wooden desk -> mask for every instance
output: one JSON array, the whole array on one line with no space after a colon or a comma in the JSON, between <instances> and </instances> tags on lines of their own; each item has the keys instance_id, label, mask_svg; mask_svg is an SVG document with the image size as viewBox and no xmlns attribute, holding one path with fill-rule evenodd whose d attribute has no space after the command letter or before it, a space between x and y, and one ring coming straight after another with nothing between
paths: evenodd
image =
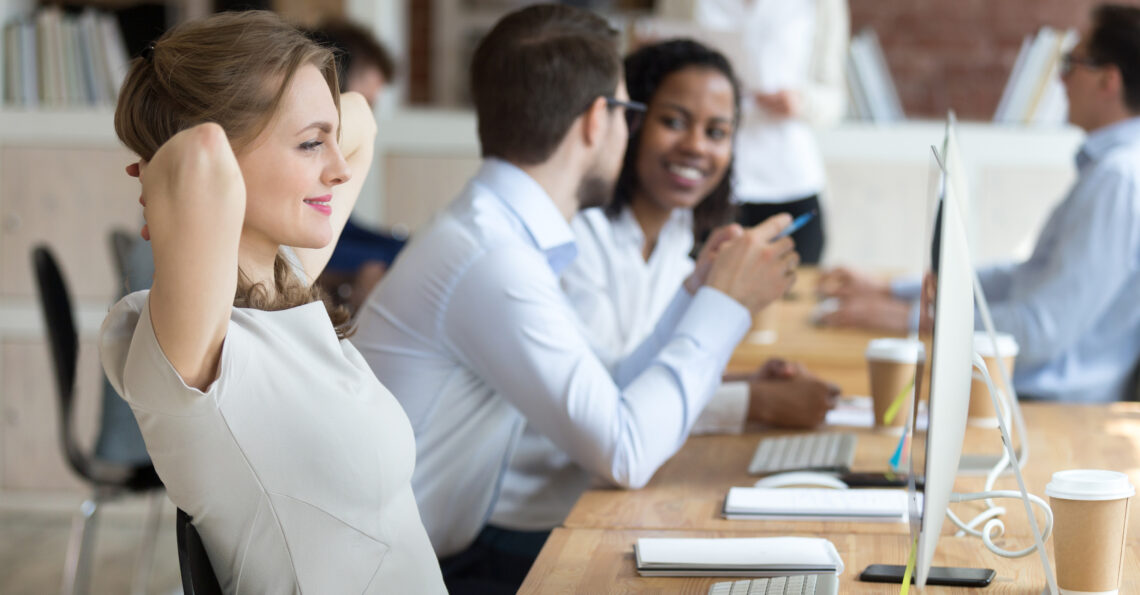
<instances>
[{"instance_id":1,"label":"wooden desk","mask_svg":"<svg viewBox=\"0 0 1140 595\"><path fill-rule=\"evenodd\" d=\"M729 487L751 485L755 480L746 470L760 437L780 433L771 432L692 437L642 490L593 489L581 496L562 528L554 531L520 593L605 593L672 592L704 594L711 583L729 579L643 578L636 575L631 547L638 536L820 535L832 539L847 565L840 593L898 593L898 587L856 582L855 576L869 563L904 563L908 549L909 526L902 523L852 523L724 520L720 512ZM1031 456L1024 471L1029 492L1042 496L1054 470L1077 468L1113 469L1127 473L1134 485L1140 486L1140 403L1120 403L1107 406L1024 404ZM810 324L812 281L808 274L797 286L797 299L782 302L777 342L770 344L741 343L730 364L731 371L750 371L772 356L802 362L819 375L838 383L847 395L868 393L864 348L879 333L818 328ZM942 536L934 563L949 566L982 566L998 569L1000 579L985 592L1038 594L1045 583L1036 554L1016 560L1001 559L987 551L979 539ZM899 438L860 428L854 470L882 471ZM1133 498L1122 593L1140 593L1140 498ZM1028 523L1018 500L998 501L1006 506L1006 537L996 541L1009 549L1019 549L1031 543ZM969 453L999 453L1001 445L997 429L968 428L963 451ZM979 491L985 478L958 477L955 488L961 492ZM953 506L963 519L972 518L981 504L971 503ZM1012 475L999 480L996 489L1017 489ZM931 586L927 593L972 592ZM944 533L951 533L949 521L944 523Z\"/></svg>"},{"instance_id":2,"label":"wooden desk","mask_svg":"<svg viewBox=\"0 0 1140 595\"><path fill-rule=\"evenodd\" d=\"M816 327L811 321L811 316L817 304L815 294L819 273L814 267L801 267L797 272L796 284L786 297L775 305L777 319L777 336L775 342L767 344L755 343L746 338L736 349L728 366L729 372L750 372L773 356L802 363L814 372L839 385L845 395L869 395L867 368L864 355L868 342L873 338L902 335L876 331Z\"/></svg>"},{"instance_id":3,"label":"wooden desk","mask_svg":"<svg viewBox=\"0 0 1140 595\"><path fill-rule=\"evenodd\" d=\"M580 529L555 529L519 592L523 594L586 593L674 593L705 595L711 584L732 578L643 578L636 574L633 545L638 537L698 537L773 536L778 534L745 533L726 531L647 531ZM969 593L1037 595L1045 587L1045 579L1037 555L1013 560L998 557L986 550L979 540L943 536L934 560L936 565L994 568L999 575L986 590L943 587L927 587L921 592L934 594ZM840 577L840 593L898 594L900 586L858 582L856 577L868 565L874 563L906 563L910 537L902 535L864 535L800 532L796 534L827 537L834 543L845 564L845 571ZM1140 593L1140 546L1131 543L1126 550L1121 593Z\"/></svg>"},{"instance_id":4,"label":"wooden desk","mask_svg":"<svg viewBox=\"0 0 1140 595\"><path fill-rule=\"evenodd\" d=\"M642 490L596 489L586 492L578 501L563 525L572 528L671 529L769 531L825 531L831 533L907 533L907 524L724 520L721 516L722 503L729 487L750 485L756 480L746 470L761 435L753 434L692 437ZM1073 468L1101 468L1123 471L1140 487L1140 403L1119 403L1106 406L1025 404L1023 408L1030 434L1030 458L1023 472L1030 492L1044 497L1044 489L1054 471ZM855 470L883 470L898 437L868 430L860 430L854 466ZM997 452L1000 447L997 429L968 428L964 452ZM1007 500L1007 534L1014 536L1031 535L1019 501ZM959 477L956 488L960 492L977 491L984 485L981 477ZM953 506L965 520L981 509L975 502ZM1140 522L1132 521L1129 528L1129 541L1140 542ZM997 489L1017 489L1016 482L1011 475L998 480ZM1140 498L1132 498L1131 519L1140 518Z\"/></svg>"},{"instance_id":5,"label":"wooden desk","mask_svg":"<svg viewBox=\"0 0 1140 595\"><path fill-rule=\"evenodd\" d=\"M777 337L775 343L765 344L755 343L746 338L736 349L728 366L728 372L748 372L754 370L772 356L802 363L815 373L839 385L845 395L869 395L867 366L864 355L868 342L874 338L894 335L876 331L824 328L813 325L809 319L816 305L812 300L798 299L779 302Z\"/></svg>"}]
</instances>

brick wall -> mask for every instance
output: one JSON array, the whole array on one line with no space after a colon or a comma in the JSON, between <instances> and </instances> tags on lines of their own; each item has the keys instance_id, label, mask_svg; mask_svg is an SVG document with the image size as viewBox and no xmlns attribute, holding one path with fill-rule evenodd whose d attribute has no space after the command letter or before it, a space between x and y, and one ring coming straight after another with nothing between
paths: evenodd
<instances>
[{"instance_id":1,"label":"brick wall","mask_svg":"<svg viewBox=\"0 0 1140 595\"><path fill-rule=\"evenodd\" d=\"M849 0L853 33L867 26L874 28L879 36L906 113L910 118L939 117L952 107L962 119L989 120L993 115L1025 34L1033 34L1042 26L1082 28L1087 22L1090 9L1100 2L1096 0ZM412 31L409 76L410 98L413 103L430 102L431 18L432 2L425 0L409 1L409 26ZM1115 0L1139 5L1140 0Z\"/></svg>"},{"instance_id":2,"label":"brick wall","mask_svg":"<svg viewBox=\"0 0 1140 595\"><path fill-rule=\"evenodd\" d=\"M1100 3L1092 0L849 0L853 33L869 25L878 33L905 111L909 117L940 117L951 107L964 119L987 120L992 118L1024 37L1042 26L1081 28L1087 24L1090 8Z\"/></svg>"}]
</instances>

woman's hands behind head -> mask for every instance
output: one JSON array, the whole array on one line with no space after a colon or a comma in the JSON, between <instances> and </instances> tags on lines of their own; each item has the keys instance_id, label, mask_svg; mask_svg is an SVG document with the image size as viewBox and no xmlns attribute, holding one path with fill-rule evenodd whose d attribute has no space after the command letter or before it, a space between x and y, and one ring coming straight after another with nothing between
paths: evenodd
<instances>
[{"instance_id":1,"label":"woman's hands behind head","mask_svg":"<svg viewBox=\"0 0 1140 595\"><path fill-rule=\"evenodd\" d=\"M151 227L161 230L180 224L178 220L188 216L211 218L225 228L233 229L234 223L216 219L228 213L231 219L237 214L236 228L240 231L245 199L245 188L235 155L222 128L214 123L206 123L179 132L160 147L149 162L145 160L126 166L127 175L139 178L143 190L140 198L146 222L141 232L143 239L150 240Z\"/></svg>"},{"instance_id":2,"label":"woman's hands behind head","mask_svg":"<svg viewBox=\"0 0 1140 595\"><path fill-rule=\"evenodd\" d=\"M374 141L377 131L377 124L372 110L364 96L356 92L347 92L340 95L341 120L339 144L343 155L347 159L367 143L371 145Z\"/></svg>"},{"instance_id":3,"label":"woman's hands behind head","mask_svg":"<svg viewBox=\"0 0 1140 595\"><path fill-rule=\"evenodd\" d=\"M215 124L203 124L178 133L162 145L149 162L140 162L136 168L142 187L142 201L147 225L142 233L151 238L155 264L155 275L149 299L150 316L156 337L165 355L187 385L203 390L217 377L218 363L237 284L238 250L243 226L246 194L242 174L222 127Z\"/></svg>"}]
</instances>

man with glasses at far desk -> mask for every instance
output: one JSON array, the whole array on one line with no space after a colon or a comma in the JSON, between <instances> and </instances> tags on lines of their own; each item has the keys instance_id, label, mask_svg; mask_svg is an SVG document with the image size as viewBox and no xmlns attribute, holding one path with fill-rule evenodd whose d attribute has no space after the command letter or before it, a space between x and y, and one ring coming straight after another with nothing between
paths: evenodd
<instances>
[{"instance_id":1,"label":"man with glasses at far desk","mask_svg":"<svg viewBox=\"0 0 1140 595\"><path fill-rule=\"evenodd\" d=\"M1013 380L1019 394L1032 398L1077 402L1106 402L1135 398L1135 370L1140 357L1140 7L1101 5L1093 11L1093 24L1061 65L1069 105L1069 121L1089 133L1076 158L1078 178L1066 197L1051 214L1028 261L987 267L978 271L998 331L1012 334L1020 348ZM917 296L918 284L907 280L888 284L843 268L821 277L821 292L841 298L839 310L821 319L824 324L906 329L910 307L909 298Z\"/></svg>"},{"instance_id":2,"label":"man with glasses at far desk","mask_svg":"<svg viewBox=\"0 0 1140 595\"><path fill-rule=\"evenodd\" d=\"M603 205L611 197L629 134L624 112L645 107L627 100L616 33L596 14L562 5L535 5L505 16L480 43L473 57L471 80L484 164L459 197L408 245L361 309L354 344L403 405L414 427L418 455L412 486L451 593L515 593L553 526L532 526L510 503L512 497L532 501L548 478L510 473L524 467L512 459L524 425L532 425L584 469L616 486L639 488L678 450L718 384L732 350L750 328L750 316L787 291L798 261L791 239L772 240L792 219L785 214L747 231L734 227L711 240L694 274L694 295L681 288L652 336L611 374L596 356L557 279L577 253L569 221L579 209Z\"/></svg>"}]
</instances>

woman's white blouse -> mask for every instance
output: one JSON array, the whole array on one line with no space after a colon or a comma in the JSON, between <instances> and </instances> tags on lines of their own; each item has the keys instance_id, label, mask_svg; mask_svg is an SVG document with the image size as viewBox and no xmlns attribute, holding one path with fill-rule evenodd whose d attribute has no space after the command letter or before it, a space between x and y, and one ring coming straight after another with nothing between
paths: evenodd
<instances>
[{"instance_id":1,"label":"woman's white blouse","mask_svg":"<svg viewBox=\"0 0 1140 595\"><path fill-rule=\"evenodd\" d=\"M415 454L413 434L405 413L349 342L338 340L320 301L277 312L234 307L222 350L218 377L205 392L187 386L164 356L151 326L147 290L129 295L113 307L101 329L101 353L106 374L134 410L153 462L173 502L193 517L223 590L229 593L445 593L439 567L420 518L410 484Z\"/></svg>"},{"instance_id":2,"label":"woman's white blouse","mask_svg":"<svg viewBox=\"0 0 1140 595\"><path fill-rule=\"evenodd\" d=\"M641 344L649 335L695 265L689 254L693 250L692 213L685 209L675 209L660 232L657 243L647 262L643 255L645 236L630 208L626 207L612 219L600 207L580 211L571 223L578 247L578 256L563 274L560 281L564 292L584 325L592 347L602 362L611 368ZM739 381L722 384L696 421L692 434L741 432L745 425L749 394L748 385Z\"/></svg>"}]
</instances>

